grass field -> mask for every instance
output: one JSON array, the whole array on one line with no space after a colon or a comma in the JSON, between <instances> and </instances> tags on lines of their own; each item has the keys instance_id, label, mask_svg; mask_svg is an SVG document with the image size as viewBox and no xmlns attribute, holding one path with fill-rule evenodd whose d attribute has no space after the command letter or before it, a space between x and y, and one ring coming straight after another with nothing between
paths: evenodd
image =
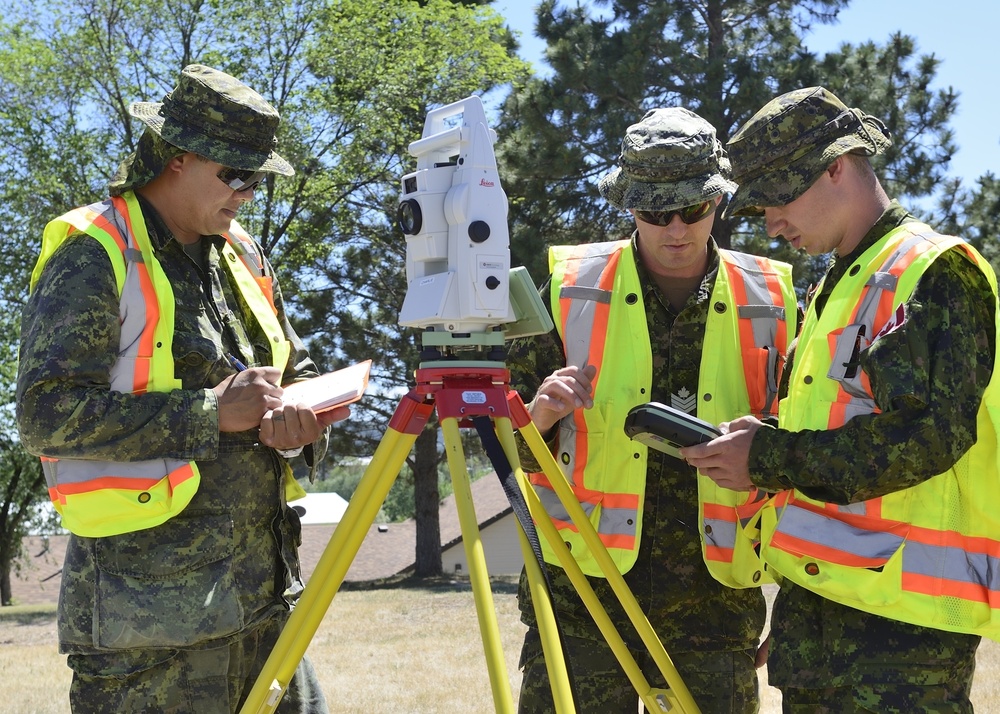
<instances>
[{"instance_id":1,"label":"grass field","mask_svg":"<svg viewBox=\"0 0 1000 714\"><path fill-rule=\"evenodd\" d=\"M494 710L473 595L466 582L433 581L362 590L339 591L309 645L308 654L318 672L333 713L355 714L362 712L404 711L416 714L486 713ZM56 650L54 606L0 608L0 711L22 714L68 714L69 670ZM494 597L511 691L515 704L520 677L516 667L523 627L518 620L514 585L510 582L495 583ZM979 651L973 699L978 714L1000 714L1000 644L985 640ZM762 672L762 714L780 714L780 693L766 685L766 672Z\"/></svg>"}]
</instances>

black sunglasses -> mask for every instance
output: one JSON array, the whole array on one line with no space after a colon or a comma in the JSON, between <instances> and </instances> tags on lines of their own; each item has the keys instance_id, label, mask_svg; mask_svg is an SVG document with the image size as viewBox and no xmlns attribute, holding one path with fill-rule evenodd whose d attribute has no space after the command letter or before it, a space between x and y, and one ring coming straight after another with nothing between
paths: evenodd
<instances>
[{"instance_id":1,"label":"black sunglasses","mask_svg":"<svg viewBox=\"0 0 1000 714\"><path fill-rule=\"evenodd\" d=\"M234 191L238 192L242 192L254 189L266 178L267 173L262 171L234 169L234 168L225 167L217 173L217 177Z\"/></svg>"},{"instance_id":2,"label":"black sunglasses","mask_svg":"<svg viewBox=\"0 0 1000 714\"><path fill-rule=\"evenodd\" d=\"M704 219L716 209L717 204L715 199L669 211L634 211L635 217L646 223L662 226L668 226L676 214L684 224L691 225Z\"/></svg>"}]
</instances>

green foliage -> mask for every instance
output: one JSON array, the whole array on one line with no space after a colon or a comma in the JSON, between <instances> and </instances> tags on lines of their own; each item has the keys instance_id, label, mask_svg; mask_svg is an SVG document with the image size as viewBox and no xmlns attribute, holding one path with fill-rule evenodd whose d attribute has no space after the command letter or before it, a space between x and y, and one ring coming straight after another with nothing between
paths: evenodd
<instances>
[{"instance_id":1,"label":"green foliage","mask_svg":"<svg viewBox=\"0 0 1000 714\"><path fill-rule=\"evenodd\" d=\"M824 85L846 102L884 120L896 138L893 148L875 163L890 193L908 203L928 197L941 187L955 143L948 122L958 106L953 89L931 89L940 60L932 55L918 56L913 39L894 32L882 46L873 41L845 45L819 58L806 45L812 23L829 23L848 4L846 0L785 0L778 2L735 0L623 0L600 4L600 15L582 6L546 0L538 5L536 31L547 43L546 55L553 74L518 85L505 102L500 134L503 173L511 204L513 264L526 264L536 282L546 275L545 250L552 244L608 240L630 234L632 219L606 204L597 191L597 180L613 168L626 127L655 106L686 106L713 123L723 143L772 96L803 86ZM712 232L719 243L793 262L800 290L821 274L826 261L797 255L783 242L766 237L761 220L724 220L718 215Z\"/></svg>"},{"instance_id":2,"label":"green foliage","mask_svg":"<svg viewBox=\"0 0 1000 714\"><path fill-rule=\"evenodd\" d=\"M371 356L376 361L372 393L354 409L354 418L336 430L331 459L370 455L417 360L414 336L395 326L404 291L405 244L393 225L400 176L413 168L407 144L420 137L426 109L475 93L479 94L525 75L525 63L509 55L514 42L496 12L475 2L453 3L446 0L262 0L254 4L221 0L168 0L152 5L110 0L16 0L5 9L0 31L0 140L5 148L0 175L0 210L8 228L7 270L0 279L0 335L16 347L18 314L44 224L69 208L103 198L107 181L134 145L142 126L127 113L132 100L161 100L185 65L196 61L233 73L262 94L282 113L278 150L298 169L294 177L267 182L239 218L276 264L293 319L319 363L328 366ZM432 473L431 499L439 455L430 450L410 458L416 473ZM0 471L0 486L11 475Z\"/></svg>"}]
</instances>

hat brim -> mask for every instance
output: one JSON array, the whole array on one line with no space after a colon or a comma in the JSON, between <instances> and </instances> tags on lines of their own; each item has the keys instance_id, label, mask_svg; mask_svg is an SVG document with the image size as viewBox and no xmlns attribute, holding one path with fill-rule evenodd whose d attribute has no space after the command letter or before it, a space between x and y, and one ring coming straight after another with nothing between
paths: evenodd
<instances>
[{"instance_id":1,"label":"hat brim","mask_svg":"<svg viewBox=\"0 0 1000 714\"><path fill-rule=\"evenodd\" d=\"M751 179L743 179L724 211L724 219L736 216L758 216L763 214L763 208L787 205L802 195L839 156L853 152L869 157L883 152L888 143L873 145L855 134L838 138L820 150L811 152L780 168L771 170Z\"/></svg>"},{"instance_id":2,"label":"hat brim","mask_svg":"<svg viewBox=\"0 0 1000 714\"><path fill-rule=\"evenodd\" d=\"M260 171L288 176L294 175L294 170L290 163L273 151L260 151L237 145L206 135L193 127L182 125L172 122L167 124L165 118L160 112L163 102L133 102L129 108L130 114L141 121L153 131L169 143L182 149L201 155L210 160L231 168L246 170Z\"/></svg>"},{"instance_id":3,"label":"hat brim","mask_svg":"<svg viewBox=\"0 0 1000 714\"><path fill-rule=\"evenodd\" d=\"M663 182L646 182L628 178L619 167L601 179L599 186L600 194L612 205L622 210L667 211L697 204L736 190L737 185L717 173L677 181Z\"/></svg>"}]
</instances>

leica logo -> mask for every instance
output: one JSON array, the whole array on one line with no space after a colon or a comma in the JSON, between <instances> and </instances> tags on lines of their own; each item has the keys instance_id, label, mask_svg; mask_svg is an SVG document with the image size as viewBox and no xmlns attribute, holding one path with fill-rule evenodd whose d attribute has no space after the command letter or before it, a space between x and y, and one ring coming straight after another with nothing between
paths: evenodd
<instances>
[{"instance_id":1,"label":"leica logo","mask_svg":"<svg viewBox=\"0 0 1000 714\"><path fill-rule=\"evenodd\" d=\"M479 186L490 187L494 187L495 185L494 181L489 181L485 179L481 179Z\"/></svg>"}]
</instances>

